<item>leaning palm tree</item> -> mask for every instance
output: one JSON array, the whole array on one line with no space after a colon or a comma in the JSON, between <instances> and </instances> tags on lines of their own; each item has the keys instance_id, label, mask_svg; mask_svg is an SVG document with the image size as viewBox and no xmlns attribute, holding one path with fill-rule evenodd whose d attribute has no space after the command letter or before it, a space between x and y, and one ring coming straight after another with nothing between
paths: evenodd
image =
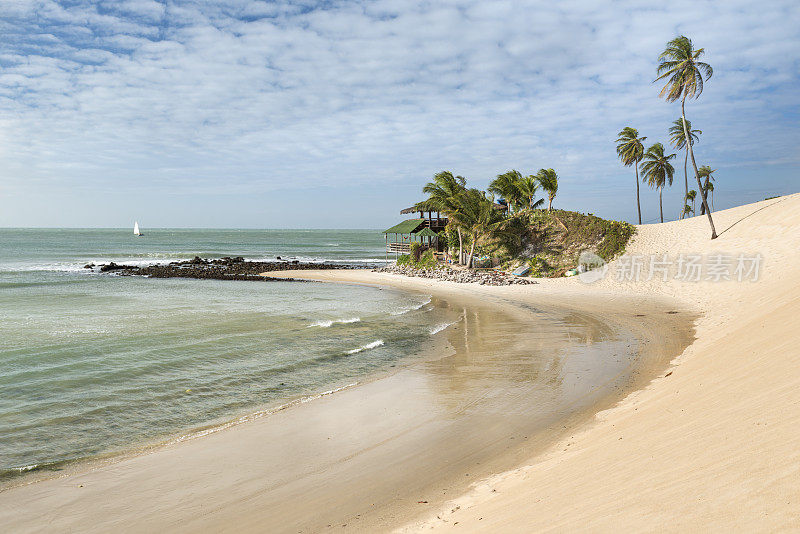
<instances>
[{"instance_id":1,"label":"leaning palm tree","mask_svg":"<svg viewBox=\"0 0 800 534\"><path fill-rule=\"evenodd\" d=\"M680 36L667 43L667 47L660 55L656 81L668 78L666 85L662 89L659 96L664 96L669 103L681 99L681 117L683 121L684 136L689 155L692 161L698 186L701 190L701 198L712 232L711 239L715 239L717 235L714 225L701 184L689 134L685 113L685 102L687 98L697 98L702 93L704 81L703 76L710 78L713 74L713 68L708 64L698 60L704 53L704 49L694 49L691 40L684 36Z\"/></svg>"},{"instance_id":2,"label":"leaning palm tree","mask_svg":"<svg viewBox=\"0 0 800 534\"><path fill-rule=\"evenodd\" d=\"M698 170L699 175L701 179L704 179L703 183L701 187L703 191L703 196L708 197L709 190L712 193L712 204L713 202L713 184L711 183L714 179L713 174L717 170L712 169L707 165L702 165ZM704 214L702 206L701 208L701 215Z\"/></svg>"},{"instance_id":3,"label":"leaning palm tree","mask_svg":"<svg viewBox=\"0 0 800 534\"><path fill-rule=\"evenodd\" d=\"M523 209L535 209L540 207L544 202L544 198L536 199L539 187L539 183L534 175L529 175L521 178L518 183L518 187L521 198L521 205Z\"/></svg>"},{"instance_id":4,"label":"leaning palm tree","mask_svg":"<svg viewBox=\"0 0 800 534\"><path fill-rule=\"evenodd\" d=\"M428 194L429 198L421 203L420 205L424 204L424 209L431 209L442 212L450 219L459 206L458 202L458 198L461 193L466 190L466 179L461 176L455 176L449 171L443 171L434 175L433 180L423 187L423 193ZM461 261L463 250L463 241L462 230L460 226L455 225L459 241L459 262Z\"/></svg>"},{"instance_id":5,"label":"leaning palm tree","mask_svg":"<svg viewBox=\"0 0 800 534\"><path fill-rule=\"evenodd\" d=\"M670 141L675 149L680 150L684 150L685 154L684 170L685 184L685 195L688 195L688 174L687 169L689 152L686 141L686 137L684 133L683 122L683 118L677 118L669 129ZM686 120L686 125L689 141L692 146L699 141L699 136L703 132L700 130L692 130L691 121Z\"/></svg>"},{"instance_id":6,"label":"leaning palm tree","mask_svg":"<svg viewBox=\"0 0 800 534\"><path fill-rule=\"evenodd\" d=\"M522 195L519 186L523 176L519 171L513 170L499 175L493 180L489 186L488 191L497 194L507 202L508 210L509 214L520 207L522 199Z\"/></svg>"},{"instance_id":7,"label":"leaning palm tree","mask_svg":"<svg viewBox=\"0 0 800 534\"><path fill-rule=\"evenodd\" d=\"M638 217L638 221L641 226L642 223L640 201L639 184L638 165L641 160L644 153L644 147L642 143L647 137L639 137L638 131L631 127L626 127L618 134L616 150L625 167L633 165L635 170L636 188L636 194Z\"/></svg>"},{"instance_id":8,"label":"leaning palm tree","mask_svg":"<svg viewBox=\"0 0 800 534\"><path fill-rule=\"evenodd\" d=\"M537 181L542 188L548 195L548 211L551 211L552 207L552 203L558 191L558 177L555 171L551 168L549 169L540 169L536 176Z\"/></svg>"},{"instance_id":9,"label":"leaning palm tree","mask_svg":"<svg viewBox=\"0 0 800 534\"><path fill-rule=\"evenodd\" d=\"M645 153L641 165L641 169L644 181L652 188L658 189L659 193L660 219L662 223L664 222L663 215L663 207L662 198L664 185L672 185L674 173L674 167L668 162L676 156L676 154L665 155L662 143L654 143Z\"/></svg>"}]
</instances>

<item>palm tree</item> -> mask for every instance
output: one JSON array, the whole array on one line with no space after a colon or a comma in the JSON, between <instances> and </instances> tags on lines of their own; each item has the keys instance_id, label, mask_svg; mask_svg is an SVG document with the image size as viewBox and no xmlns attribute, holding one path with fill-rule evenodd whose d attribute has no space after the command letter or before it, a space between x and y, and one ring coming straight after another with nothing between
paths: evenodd
<instances>
[{"instance_id":1,"label":"palm tree","mask_svg":"<svg viewBox=\"0 0 800 534\"><path fill-rule=\"evenodd\" d=\"M455 176L449 171L443 171L434 175L433 180L423 187L423 193L428 194L430 198L421 203L425 208L439 211L447 215L449 220L459 207L458 198L461 193L466 190L466 179L461 176ZM459 264L461 260L463 249L463 239L461 226L455 225L459 240Z\"/></svg>"},{"instance_id":2,"label":"palm tree","mask_svg":"<svg viewBox=\"0 0 800 534\"><path fill-rule=\"evenodd\" d=\"M685 150L684 174L685 180L685 194L688 195L688 175L687 171L688 159L688 150L686 140L686 136L684 135L683 118L677 118L669 130L670 141L676 150ZM693 130L691 126L691 121L687 120L686 129L688 132L688 137L692 146L699 141L699 136L703 132L700 130Z\"/></svg>"},{"instance_id":3,"label":"palm tree","mask_svg":"<svg viewBox=\"0 0 800 534\"><path fill-rule=\"evenodd\" d=\"M551 168L549 169L540 169L536 176L536 179L541 187L548 195L548 211L551 211L552 207L552 203L557 193L558 187L558 177L555 171Z\"/></svg>"},{"instance_id":4,"label":"palm tree","mask_svg":"<svg viewBox=\"0 0 800 534\"><path fill-rule=\"evenodd\" d=\"M701 187L703 191L703 196L707 197L710 190L712 193L712 204L713 202L713 184L710 182L714 180L713 173L717 171L712 169L707 165L702 165L698 170L699 175L704 181ZM701 215L704 213L701 206Z\"/></svg>"},{"instance_id":5,"label":"palm tree","mask_svg":"<svg viewBox=\"0 0 800 534\"><path fill-rule=\"evenodd\" d=\"M512 211L512 207L515 210L520 207L522 196L519 186L522 179L522 174L518 171L512 170L499 175L490 184L488 190L493 193L497 194L507 202L509 215Z\"/></svg>"},{"instance_id":6,"label":"palm tree","mask_svg":"<svg viewBox=\"0 0 800 534\"><path fill-rule=\"evenodd\" d=\"M467 268L472 268L475 249L478 242L487 239L503 225L505 221L499 210L495 209L493 199L487 197L485 192L475 189L468 189L460 193L457 200L459 207L454 213L453 217L458 225L467 230L471 239L470 251L468 257Z\"/></svg>"},{"instance_id":7,"label":"palm tree","mask_svg":"<svg viewBox=\"0 0 800 534\"><path fill-rule=\"evenodd\" d=\"M710 192L711 194L711 209L714 209L714 184L710 182L709 182L706 189L706 193Z\"/></svg>"},{"instance_id":8,"label":"palm tree","mask_svg":"<svg viewBox=\"0 0 800 534\"><path fill-rule=\"evenodd\" d=\"M654 143L645 153L641 165L641 169L644 181L652 188L657 188L659 191L659 201L661 222L664 223L663 214L663 206L662 202L663 188L667 185L671 186L673 181L674 171L674 167L668 162L676 156L676 154L665 155L662 143Z\"/></svg>"},{"instance_id":9,"label":"palm tree","mask_svg":"<svg viewBox=\"0 0 800 534\"><path fill-rule=\"evenodd\" d=\"M540 207L544 203L544 199L535 200L539 189L539 183L534 175L523 176L519 181L518 187L521 198L521 201L524 201L524 209L535 209Z\"/></svg>"},{"instance_id":10,"label":"palm tree","mask_svg":"<svg viewBox=\"0 0 800 534\"><path fill-rule=\"evenodd\" d=\"M685 204L683 209L680 214L681 219L690 214L693 210L692 206Z\"/></svg>"},{"instance_id":11,"label":"palm tree","mask_svg":"<svg viewBox=\"0 0 800 534\"><path fill-rule=\"evenodd\" d=\"M639 184L638 165L642 158L644 153L644 147L642 143L647 137L639 137L638 131L631 127L625 127L618 135L616 150L625 167L633 165L635 170L636 188L636 194L638 217L638 221L641 226L642 223L640 201Z\"/></svg>"},{"instance_id":12,"label":"palm tree","mask_svg":"<svg viewBox=\"0 0 800 534\"><path fill-rule=\"evenodd\" d=\"M690 190L687 194L686 196L686 200L691 202L691 212L694 216L695 210L695 201L697 193L698 192L694 190Z\"/></svg>"},{"instance_id":13,"label":"palm tree","mask_svg":"<svg viewBox=\"0 0 800 534\"><path fill-rule=\"evenodd\" d=\"M667 43L667 47L660 55L656 81L668 78L666 85L662 89L659 96L664 96L669 103L681 99L681 117L683 121L684 136L687 148L694 167L696 180L701 193L702 204L707 214L712 233L711 239L715 239L717 235L705 195L702 189L698 169L693 152L692 145L689 135L685 113L685 102L687 98L697 98L702 93L704 81L703 74L708 80L713 74L713 68L708 64L698 60L705 53L703 48L695 50L690 39L684 36L680 36Z\"/></svg>"}]
</instances>

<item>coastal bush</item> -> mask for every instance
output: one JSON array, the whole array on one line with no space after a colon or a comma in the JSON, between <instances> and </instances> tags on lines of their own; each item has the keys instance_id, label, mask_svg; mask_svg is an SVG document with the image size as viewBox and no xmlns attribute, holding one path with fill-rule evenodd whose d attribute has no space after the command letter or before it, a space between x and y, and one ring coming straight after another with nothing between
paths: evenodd
<instances>
[{"instance_id":1,"label":"coastal bush","mask_svg":"<svg viewBox=\"0 0 800 534\"><path fill-rule=\"evenodd\" d=\"M523 210L509 217L503 231L497 235L483 251L486 254L502 258L503 268L511 269L522 263L527 263L531 268L531 275L539 277L560 276L567 270L576 266L581 252L585 250L591 251L608 261L623 253L628 242L635 231L635 227L625 222L606 220L594 215L554 209L552 211L540 210Z\"/></svg>"},{"instance_id":2,"label":"coastal bush","mask_svg":"<svg viewBox=\"0 0 800 534\"><path fill-rule=\"evenodd\" d=\"M421 252L421 243L417 241L412 241L410 245L410 253L415 263L419 261Z\"/></svg>"},{"instance_id":3,"label":"coastal bush","mask_svg":"<svg viewBox=\"0 0 800 534\"><path fill-rule=\"evenodd\" d=\"M415 267L422 269L433 269L437 267L437 261L434 254L433 250L429 249L420 255L420 259L416 262Z\"/></svg>"},{"instance_id":4,"label":"coastal bush","mask_svg":"<svg viewBox=\"0 0 800 534\"><path fill-rule=\"evenodd\" d=\"M428 270L437 268L438 264L433 250L429 249L419 255L419 260L415 261L413 255L402 255L397 258L396 262L397 266L404 267L409 267Z\"/></svg>"}]
</instances>

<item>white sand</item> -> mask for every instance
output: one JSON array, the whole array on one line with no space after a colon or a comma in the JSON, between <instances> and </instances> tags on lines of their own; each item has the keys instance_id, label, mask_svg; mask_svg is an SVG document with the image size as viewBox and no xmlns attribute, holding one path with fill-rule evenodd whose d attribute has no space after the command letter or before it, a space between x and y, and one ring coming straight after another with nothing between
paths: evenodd
<instances>
[{"instance_id":1,"label":"white sand","mask_svg":"<svg viewBox=\"0 0 800 534\"><path fill-rule=\"evenodd\" d=\"M421 522L413 522L404 531L454 529L487 532L673 530L762 531L800 529L800 279L800 193L714 213L719 239L710 242L706 217L642 227L628 249L629 254L667 253L673 258L682 253L763 254L764 262L758 282L619 282L610 278L589 287L574 279L546 281L538 287L541 291L579 295L598 290L671 297L700 311L696 340L674 363L672 374L655 380L644 390L632 394L618 406L598 415L595 422L532 459L525 467L484 480L470 492Z\"/></svg>"}]
</instances>

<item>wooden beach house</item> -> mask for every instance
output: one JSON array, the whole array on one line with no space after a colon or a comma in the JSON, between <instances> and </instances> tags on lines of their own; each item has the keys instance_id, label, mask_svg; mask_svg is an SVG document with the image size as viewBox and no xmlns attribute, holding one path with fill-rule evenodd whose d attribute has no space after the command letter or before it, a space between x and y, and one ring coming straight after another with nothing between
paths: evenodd
<instances>
[{"instance_id":1,"label":"wooden beach house","mask_svg":"<svg viewBox=\"0 0 800 534\"><path fill-rule=\"evenodd\" d=\"M410 253L411 243L415 241L421 243L423 250L432 249L436 252L444 250L445 242L443 234L448 221L446 217L442 217L438 211L422 211L415 207L411 207L403 210L399 213L404 214L418 213L419 217L406 220L384 231L386 246L386 254L393 254L397 255Z\"/></svg>"}]
</instances>

